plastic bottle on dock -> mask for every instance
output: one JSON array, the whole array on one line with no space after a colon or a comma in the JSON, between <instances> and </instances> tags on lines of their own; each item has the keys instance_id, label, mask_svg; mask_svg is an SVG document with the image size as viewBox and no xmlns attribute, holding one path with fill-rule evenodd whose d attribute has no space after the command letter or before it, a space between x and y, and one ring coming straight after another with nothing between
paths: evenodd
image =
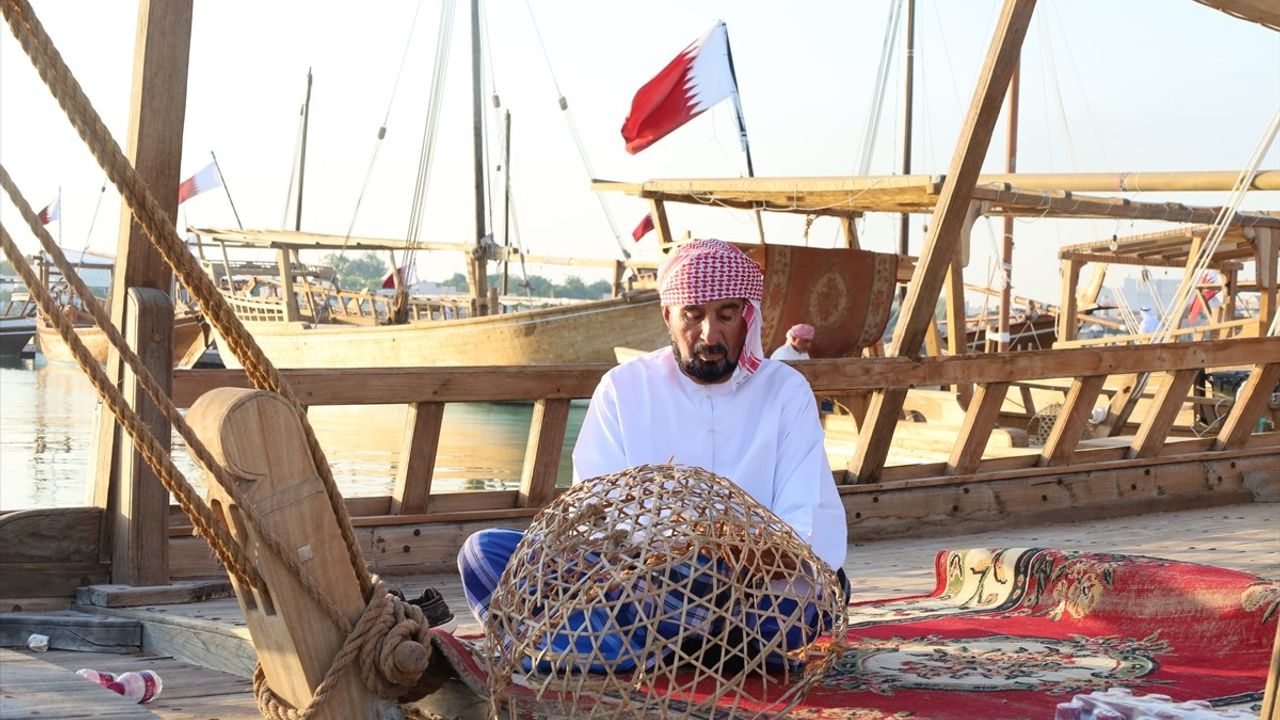
<instances>
[{"instance_id":1,"label":"plastic bottle on dock","mask_svg":"<svg viewBox=\"0 0 1280 720\"><path fill-rule=\"evenodd\" d=\"M116 677L113 673L96 671L91 669L84 668L76 671L76 675L80 677L96 683L103 687L107 687L109 683L115 681Z\"/></svg>"},{"instance_id":2,"label":"plastic bottle on dock","mask_svg":"<svg viewBox=\"0 0 1280 720\"><path fill-rule=\"evenodd\" d=\"M107 688L139 703L148 703L155 699L160 693L162 689L162 683L159 675L149 670L144 670L135 672L125 672L106 685Z\"/></svg>"}]
</instances>

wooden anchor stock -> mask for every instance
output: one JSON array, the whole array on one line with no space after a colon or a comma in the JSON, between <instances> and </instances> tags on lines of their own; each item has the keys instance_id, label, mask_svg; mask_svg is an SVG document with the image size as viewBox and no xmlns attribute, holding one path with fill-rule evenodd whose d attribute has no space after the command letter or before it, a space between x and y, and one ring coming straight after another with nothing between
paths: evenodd
<instances>
[{"instance_id":1,"label":"wooden anchor stock","mask_svg":"<svg viewBox=\"0 0 1280 720\"><path fill-rule=\"evenodd\" d=\"M286 547L293 549L318 586L354 626L366 607L355 571L351 566L340 529L309 451L298 414L289 403L277 395L263 391L221 388L203 394L192 406L187 419L220 464L237 479L241 493ZM347 637L308 594L298 579L260 540L261 532L220 486L211 482L208 494L210 504L256 564L267 588L261 592L232 580L268 684L278 697L299 709L306 707ZM358 666L349 667L315 717L334 719L396 717L400 714L395 705L374 695L361 681Z\"/></svg>"}]
</instances>

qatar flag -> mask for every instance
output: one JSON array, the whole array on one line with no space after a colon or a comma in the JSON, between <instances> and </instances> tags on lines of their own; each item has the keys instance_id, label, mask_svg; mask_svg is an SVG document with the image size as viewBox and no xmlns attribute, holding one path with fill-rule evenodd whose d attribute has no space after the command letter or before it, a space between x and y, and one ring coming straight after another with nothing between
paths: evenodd
<instances>
[{"instance_id":1,"label":"qatar flag","mask_svg":"<svg viewBox=\"0 0 1280 720\"><path fill-rule=\"evenodd\" d=\"M60 220L60 197L41 210L38 215L38 219L41 225L47 225L52 222Z\"/></svg>"},{"instance_id":2,"label":"qatar flag","mask_svg":"<svg viewBox=\"0 0 1280 720\"><path fill-rule=\"evenodd\" d=\"M646 214L633 231L632 236L637 243L646 235L655 229L655 226L652 214Z\"/></svg>"},{"instance_id":3,"label":"qatar flag","mask_svg":"<svg viewBox=\"0 0 1280 720\"><path fill-rule=\"evenodd\" d=\"M730 59L726 25L721 21L682 52L635 94L630 112L621 130L628 153L636 154L719 102L736 93L736 85Z\"/></svg>"},{"instance_id":4,"label":"qatar flag","mask_svg":"<svg viewBox=\"0 0 1280 720\"><path fill-rule=\"evenodd\" d=\"M187 200L207 190L219 187L221 183L215 163L211 162L196 174L181 183L178 190L178 204L181 204Z\"/></svg>"}]
</instances>

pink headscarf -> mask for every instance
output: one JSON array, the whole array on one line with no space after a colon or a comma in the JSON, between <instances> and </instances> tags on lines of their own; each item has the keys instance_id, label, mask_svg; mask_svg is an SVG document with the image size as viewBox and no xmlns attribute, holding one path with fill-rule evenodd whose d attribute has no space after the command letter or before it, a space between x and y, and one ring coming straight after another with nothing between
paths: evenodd
<instances>
[{"instance_id":1,"label":"pink headscarf","mask_svg":"<svg viewBox=\"0 0 1280 720\"><path fill-rule=\"evenodd\" d=\"M678 248L658 269L658 286L661 303L665 306L697 305L732 298L745 298L748 302L743 312L747 332L733 379L735 385L741 384L759 368L763 354L760 331L762 315L760 305L763 292L763 277L758 265L734 245L715 239L699 239Z\"/></svg>"},{"instance_id":2,"label":"pink headscarf","mask_svg":"<svg viewBox=\"0 0 1280 720\"><path fill-rule=\"evenodd\" d=\"M790 337L799 340L807 339L812 340L815 335L815 328L811 324L801 323L792 326L786 333Z\"/></svg>"}]
</instances>

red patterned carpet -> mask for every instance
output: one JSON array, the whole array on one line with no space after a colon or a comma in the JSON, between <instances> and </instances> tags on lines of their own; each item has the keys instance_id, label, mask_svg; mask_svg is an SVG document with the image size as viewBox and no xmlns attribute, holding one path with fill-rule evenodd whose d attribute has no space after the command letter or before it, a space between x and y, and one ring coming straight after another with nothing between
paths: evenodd
<instances>
[{"instance_id":1,"label":"red patterned carpet","mask_svg":"<svg viewBox=\"0 0 1280 720\"><path fill-rule=\"evenodd\" d=\"M940 551L935 560L937 584L932 594L851 604L846 647L837 662L789 715L801 719L877 720L924 719L947 720L1053 718L1055 706L1081 693L1123 686L1138 694L1161 693L1177 701L1202 699L1221 709L1241 710L1259 707L1280 607L1280 584L1232 570L1147 557L1030 549ZM474 642L440 635L439 646L453 661L465 683L483 692L483 660L474 654L481 648Z\"/></svg>"}]
</instances>

